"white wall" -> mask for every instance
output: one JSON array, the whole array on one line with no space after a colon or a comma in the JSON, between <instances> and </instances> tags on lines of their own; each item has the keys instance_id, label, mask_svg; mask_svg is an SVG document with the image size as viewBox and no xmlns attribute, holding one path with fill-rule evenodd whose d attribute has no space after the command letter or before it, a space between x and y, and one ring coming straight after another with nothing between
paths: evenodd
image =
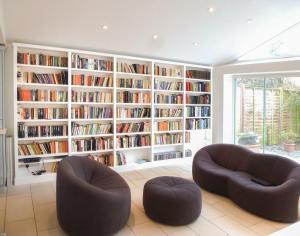
<instances>
[{"instance_id":1,"label":"white wall","mask_svg":"<svg viewBox=\"0 0 300 236\"><path fill-rule=\"evenodd\" d=\"M6 40L5 35L4 20L4 9L3 0L0 0L0 44L5 44Z\"/></svg>"},{"instance_id":2,"label":"white wall","mask_svg":"<svg viewBox=\"0 0 300 236\"><path fill-rule=\"evenodd\" d=\"M258 74L288 72L300 71L300 59L295 60L291 60L268 62L257 63L247 64L236 64L224 66L218 66L214 68L213 75L213 130L212 139L213 143L227 142L231 142L232 132L233 118L232 99L232 89L231 78L233 75L244 74L252 74L250 73Z\"/></svg>"}]
</instances>

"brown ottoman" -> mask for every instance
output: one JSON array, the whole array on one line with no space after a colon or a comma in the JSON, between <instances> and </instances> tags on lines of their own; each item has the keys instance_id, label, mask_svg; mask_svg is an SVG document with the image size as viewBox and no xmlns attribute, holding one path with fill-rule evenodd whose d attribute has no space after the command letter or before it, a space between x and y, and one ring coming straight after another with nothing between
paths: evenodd
<instances>
[{"instance_id":1,"label":"brown ottoman","mask_svg":"<svg viewBox=\"0 0 300 236\"><path fill-rule=\"evenodd\" d=\"M160 223L177 226L180 225L184 225L192 222L197 219L201 212L202 203L201 198L201 193L200 189L197 184L189 180L177 177L162 176L150 180L146 183L144 187L143 198L143 203L146 215L152 219Z\"/></svg>"}]
</instances>

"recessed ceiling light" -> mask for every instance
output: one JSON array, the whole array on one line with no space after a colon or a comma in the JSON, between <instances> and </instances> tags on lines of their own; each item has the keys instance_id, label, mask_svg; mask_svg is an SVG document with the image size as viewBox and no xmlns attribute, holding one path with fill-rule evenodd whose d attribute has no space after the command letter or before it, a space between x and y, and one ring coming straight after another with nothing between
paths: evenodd
<instances>
[{"instance_id":1,"label":"recessed ceiling light","mask_svg":"<svg viewBox=\"0 0 300 236\"><path fill-rule=\"evenodd\" d=\"M251 19L247 19L246 23L247 21L247 24L250 24L254 21Z\"/></svg>"},{"instance_id":2,"label":"recessed ceiling light","mask_svg":"<svg viewBox=\"0 0 300 236\"><path fill-rule=\"evenodd\" d=\"M158 39L158 35L156 34L154 34L153 37L153 39L156 39L154 40Z\"/></svg>"},{"instance_id":3,"label":"recessed ceiling light","mask_svg":"<svg viewBox=\"0 0 300 236\"><path fill-rule=\"evenodd\" d=\"M193 42L194 47L195 46L198 46L200 44L197 42Z\"/></svg>"},{"instance_id":4,"label":"recessed ceiling light","mask_svg":"<svg viewBox=\"0 0 300 236\"><path fill-rule=\"evenodd\" d=\"M209 7L208 10L210 13L214 12L214 8L213 7Z\"/></svg>"},{"instance_id":5,"label":"recessed ceiling light","mask_svg":"<svg viewBox=\"0 0 300 236\"><path fill-rule=\"evenodd\" d=\"M102 28L103 30L107 30L108 28L108 26L107 25L103 25Z\"/></svg>"}]
</instances>

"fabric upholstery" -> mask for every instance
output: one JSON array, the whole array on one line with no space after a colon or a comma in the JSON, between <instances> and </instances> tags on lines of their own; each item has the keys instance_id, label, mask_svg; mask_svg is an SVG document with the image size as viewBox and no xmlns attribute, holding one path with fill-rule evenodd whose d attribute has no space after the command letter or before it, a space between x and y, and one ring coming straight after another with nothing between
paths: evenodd
<instances>
[{"instance_id":1,"label":"fabric upholstery","mask_svg":"<svg viewBox=\"0 0 300 236\"><path fill-rule=\"evenodd\" d=\"M126 224L129 217L131 206L131 199L130 190L127 184L120 175L108 167L93 160L83 157L67 157L59 163L57 174L56 195L57 201L57 215L60 226L69 234L73 236L87 236L112 235L122 228Z\"/></svg>"},{"instance_id":2,"label":"fabric upholstery","mask_svg":"<svg viewBox=\"0 0 300 236\"><path fill-rule=\"evenodd\" d=\"M202 205L200 188L196 184L191 181L182 178L176 177L165 176L152 179L147 182L144 187L143 198L143 202L146 215L152 219L156 221L164 224L173 225L184 225L192 222L197 219L200 214Z\"/></svg>"},{"instance_id":3,"label":"fabric upholstery","mask_svg":"<svg viewBox=\"0 0 300 236\"><path fill-rule=\"evenodd\" d=\"M213 144L200 149L196 154L193 161L193 179L199 186L211 192L228 197L241 207L257 215L276 221L290 223L298 220L298 204L300 192L300 164L286 158L275 155L255 153L241 146L230 144ZM265 186L254 181L254 178L260 180L269 184L271 186Z\"/></svg>"}]
</instances>

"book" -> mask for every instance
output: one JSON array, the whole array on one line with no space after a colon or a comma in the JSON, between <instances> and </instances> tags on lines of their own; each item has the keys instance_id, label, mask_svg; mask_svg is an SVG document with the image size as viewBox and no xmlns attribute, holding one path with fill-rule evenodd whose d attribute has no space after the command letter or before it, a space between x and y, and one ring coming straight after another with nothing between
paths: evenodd
<instances>
[{"instance_id":1,"label":"book","mask_svg":"<svg viewBox=\"0 0 300 236\"><path fill-rule=\"evenodd\" d=\"M197 95L199 96L191 95L186 95L186 104L210 104L211 102L211 98L210 94L207 94L203 95Z\"/></svg>"},{"instance_id":2,"label":"book","mask_svg":"<svg viewBox=\"0 0 300 236\"><path fill-rule=\"evenodd\" d=\"M34 107L30 108L18 107L18 111L17 116L18 114L18 120L35 120L44 119L48 120L59 119L68 119L68 108L38 108Z\"/></svg>"},{"instance_id":3,"label":"book","mask_svg":"<svg viewBox=\"0 0 300 236\"><path fill-rule=\"evenodd\" d=\"M182 130L182 121L161 121L159 122L154 122L154 127L155 131L169 131Z\"/></svg>"},{"instance_id":4,"label":"book","mask_svg":"<svg viewBox=\"0 0 300 236\"><path fill-rule=\"evenodd\" d=\"M148 122L134 122L130 123L121 123L117 124L116 129L117 133L125 133L142 132L150 132L150 123Z\"/></svg>"},{"instance_id":5,"label":"book","mask_svg":"<svg viewBox=\"0 0 300 236\"><path fill-rule=\"evenodd\" d=\"M17 100L20 101L31 101L50 102L67 102L67 98L68 94L67 91L53 90L48 90L32 89L28 89L18 88L17 91Z\"/></svg>"},{"instance_id":6,"label":"book","mask_svg":"<svg viewBox=\"0 0 300 236\"><path fill-rule=\"evenodd\" d=\"M181 133L171 134L168 133L164 134L156 134L154 140L156 145L173 144L177 144L182 143L182 135Z\"/></svg>"},{"instance_id":7,"label":"book","mask_svg":"<svg viewBox=\"0 0 300 236\"><path fill-rule=\"evenodd\" d=\"M122 92L117 92L117 102L120 103L149 103L151 102L150 97L150 93L136 92L124 91Z\"/></svg>"},{"instance_id":8,"label":"book","mask_svg":"<svg viewBox=\"0 0 300 236\"><path fill-rule=\"evenodd\" d=\"M84 106L80 106L78 107L72 107L71 110L71 115L72 119L95 119L108 118L112 118L113 113L113 109L112 108L102 107Z\"/></svg>"},{"instance_id":9,"label":"book","mask_svg":"<svg viewBox=\"0 0 300 236\"><path fill-rule=\"evenodd\" d=\"M82 86L101 87L112 87L113 85L113 78L111 77L104 77L92 75L82 74L73 74L72 77L72 85Z\"/></svg>"},{"instance_id":10,"label":"book","mask_svg":"<svg viewBox=\"0 0 300 236\"><path fill-rule=\"evenodd\" d=\"M191 107L192 106L187 106L186 109L186 116L189 117L210 117L210 107L208 106L203 106L199 107L195 106Z\"/></svg>"},{"instance_id":11,"label":"book","mask_svg":"<svg viewBox=\"0 0 300 236\"><path fill-rule=\"evenodd\" d=\"M203 92L209 92L211 91L210 82L186 82L186 91L190 91Z\"/></svg>"},{"instance_id":12,"label":"book","mask_svg":"<svg viewBox=\"0 0 300 236\"><path fill-rule=\"evenodd\" d=\"M165 118L172 117L182 117L183 115L183 110L181 109L174 109L170 108L172 109L166 108L168 109L162 108L156 108L154 112L154 116L158 118L162 117L160 118L167 117Z\"/></svg>"},{"instance_id":13,"label":"book","mask_svg":"<svg viewBox=\"0 0 300 236\"><path fill-rule=\"evenodd\" d=\"M150 139L150 135L135 135L133 136L121 136L117 137L116 144L117 148L124 148L139 147L148 146L151 144Z\"/></svg>"},{"instance_id":14,"label":"book","mask_svg":"<svg viewBox=\"0 0 300 236\"><path fill-rule=\"evenodd\" d=\"M93 70L102 71L113 71L113 62L111 59L107 59L89 58L83 57L80 55L76 54L72 54L71 58L72 64L72 68L83 69Z\"/></svg>"},{"instance_id":15,"label":"book","mask_svg":"<svg viewBox=\"0 0 300 236\"><path fill-rule=\"evenodd\" d=\"M114 159L113 154L104 154L98 155L94 154L90 154L89 153L88 158L96 161L102 164L113 167L114 165Z\"/></svg>"},{"instance_id":16,"label":"book","mask_svg":"<svg viewBox=\"0 0 300 236\"><path fill-rule=\"evenodd\" d=\"M116 111L116 114L117 118L150 118L151 116L151 108L130 108L118 107Z\"/></svg>"},{"instance_id":17,"label":"book","mask_svg":"<svg viewBox=\"0 0 300 236\"><path fill-rule=\"evenodd\" d=\"M18 144L18 155L24 156L35 155L54 154L60 153L64 153L68 152L68 142L66 141L49 141L51 142L36 143L38 142L23 144Z\"/></svg>"},{"instance_id":18,"label":"book","mask_svg":"<svg viewBox=\"0 0 300 236\"><path fill-rule=\"evenodd\" d=\"M18 123L18 138L23 138L42 137L48 137L67 136L68 134L68 126L66 125L27 125L23 123Z\"/></svg>"},{"instance_id":19,"label":"book","mask_svg":"<svg viewBox=\"0 0 300 236\"><path fill-rule=\"evenodd\" d=\"M142 79L126 78L118 78L117 81L117 87L120 88L137 88L146 89L150 89L151 84L149 80Z\"/></svg>"},{"instance_id":20,"label":"book","mask_svg":"<svg viewBox=\"0 0 300 236\"><path fill-rule=\"evenodd\" d=\"M71 132L73 136L84 135L92 135L107 134L112 133L112 123L103 124L101 123L82 124L81 124L74 122L72 122Z\"/></svg>"},{"instance_id":21,"label":"book","mask_svg":"<svg viewBox=\"0 0 300 236\"><path fill-rule=\"evenodd\" d=\"M154 74L160 76L167 76L178 77L182 77L182 69L178 68L169 68L156 65L155 64L154 70Z\"/></svg>"},{"instance_id":22,"label":"book","mask_svg":"<svg viewBox=\"0 0 300 236\"><path fill-rule=\"evenodd\" d=\"M154 85L154 89L163 90L170 90L183 91L183 82L173 82L163 81L155 79Z\"/></svg>"},{"instance_id":23,"label":"book","mask_svg":"<svg viewBox=\"0 0 300 236\"><path fill-rule=\"evenodd\" d=\"M38 54L26 52L22 53L23 52L18 52L17 55L17 63L22 64L38 65L47 66L64 67L68 67L68 58L64 56L57 56L41 54L42 53Z\"/></svg>"},{"instance_id":24,"label":"book","mask_svg":"<svg viewBox=\"0 0 300 236\"><path fill-rule=\"evenodd\" d=\"M180 151L170 151L168 152L162 152L154 153L154 161L162 160L173 159L177 158L181 158L183 157L183 153Z\"/></svg>"},{"instance_id":25,"label":"book","mask_svg":"<svg viewBox=\"0 0 300 236\"><path fill-rule=\"evenodd\" d=\"M129 64L122 62L117 62L117 71L120 72L130 73L143 74L149 74L150 72L149 66L146 64Z\"/></svg>"},{"instance_id":26,"label":"book","mask_svg":"<svg viewBox=\"0 0 300 236\"><path fill-rule=\"evenodd\" d=\"M111 92L92 92L78 91L74 91L73 89L72 94L72 102L83 102L106 103L112 103L113 101L113 93Z\"/></svg>"},{"instance_id":27,"label":"book","mask_svg":"<svg viewBox=\"0 0 300 236\"><path fill-rule=\"evenodd\" d=\"M190 130L205 129L209 129L210 127L210 118L201 118L199 119L187 119L186 122L186 130Z\"/></svg>"},{"instance_id":28,"label":"book","mask_svg":"<svg viewBox=\"0 0 300 236\"><path fill-rule=\"evenodd\" d=\"M155 103L160 104L182 104L183 102L183 95L181 94L173 94L169 95L163 94L155 94L154 99L155 97Z\"/></svg>"},{"instance_id":29,"label":"book","mask_svg":"<svg viewBox=\"0 0 300 236\"><path fill-rule=\"evenodd\" d=\"M210 71L193 70L192 70L186 70L186 78L202 79L206 80L210 80Z\"/></svg>"},{"instance_id":30,"label":"book","mask_svg":"<svg viewBox=\"0 0 300 236\"><path fill-rule=\"evenodd\" d=\"M102 138L98 138L80 139L72 140L71 147L72 145L72 152L77 152L92 151L109 150L113 148L113 142L112 138L106 138L100 137Z\"/></svg>"},{"instance_id":31,"label":"book","mask_svg":"<svg viewBox=\"0 0 300 236\"><path fill-rule=\"evenodd\" d=\"M68 73L67 71L63 71L59 73L48 73L50 74L44 73L26 72L18 71L17 74L17 81L20 83L39 84L50 84L67 85L68 83Z\"/></svg>"}]
</instances>

